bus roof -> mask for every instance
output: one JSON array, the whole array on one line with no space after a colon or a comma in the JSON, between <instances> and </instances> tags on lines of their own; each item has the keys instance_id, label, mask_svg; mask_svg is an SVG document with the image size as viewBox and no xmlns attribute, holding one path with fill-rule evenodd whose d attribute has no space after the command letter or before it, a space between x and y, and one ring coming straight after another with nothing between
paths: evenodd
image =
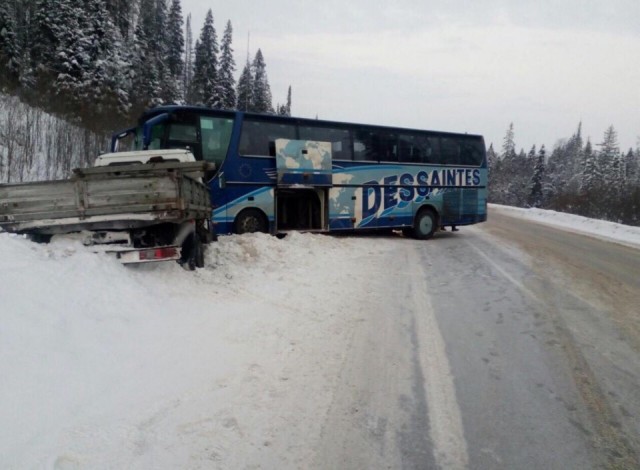
<instances>
[{"instance_id":1,"label":"bus roof","mask_svg":"<svg viewBox=\"0 0 640 470\"><path fill-rule=\"evenodd\" d=\"M482 138L479 134L460 133L422 129L386 126L380 125L350 122L324 120L267 114L215 109L203 106L189 105L163 105L146 110L138 121L142 123L155 116L164 113L184 112L189 113L194 113L206 115L225 115L229 117L239 115L254 117L267 120L293 123L300 124L320 124L328 126L347 127L351 127L355 126L359 127L382 130L401 132L412 132L429 133L441 135L461 136L462 135L469 137Z\"/></svg>"}]
</instances>

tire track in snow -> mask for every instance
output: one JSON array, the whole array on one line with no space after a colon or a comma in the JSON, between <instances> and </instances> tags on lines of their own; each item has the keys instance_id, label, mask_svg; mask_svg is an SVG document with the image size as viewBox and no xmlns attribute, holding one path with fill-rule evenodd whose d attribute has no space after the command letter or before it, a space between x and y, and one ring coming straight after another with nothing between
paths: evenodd
<instances>
[{"instance_id":1,"label":"tire track in snow","mask_svg":"<svg viewBox=\"0 0 640 470\"><path fill-rule=\"evenodd\" d=\"M422 266L429 264L423 246L417 244L416 249L416 256L407 257L407 263L415 266L409 280L413 283L411 290L411 303L414 308L416 331L418 342L417 352L424 377L424 388L426 392L428 404L428 418L434 456L439 467L449 469L462 469L467 468L469 461L460 408L457 401L455 387L447 355L445 342L439 328L427 286L421 285L424 280L430 278Z\"/></svg>"}]
</instances>

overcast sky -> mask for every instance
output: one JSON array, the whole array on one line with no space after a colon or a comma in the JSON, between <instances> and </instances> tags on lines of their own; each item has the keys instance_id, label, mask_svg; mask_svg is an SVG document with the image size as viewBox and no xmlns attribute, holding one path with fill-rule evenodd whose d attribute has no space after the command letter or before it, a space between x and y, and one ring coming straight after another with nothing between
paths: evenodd
<instances>
[{"instance_id":1,"label":"overcast sky","mask_svg":"<svg viewBox=\"0 0 640 470\"><path fill-rule=\"evenodd\" d=\"M246 60L248 43L251 59L259 47L263 52L275 105L286 101L287 86L292 85L292 112L293 116L406 127L482 134L499 151L509 122L514 122L516 145L528 151L533 144L551 149L559 138L569 137L583 122L583 135L597 145L609 124L616 128L622 148L636 147L640 133L640 0L404 0L383 2L358 0L295 1L291 0L182 0L184 17L191 12L194 40L199 36L207 9L212 9L219 39L228 19L234 27L233 46L239 75Z\"/></svg>"}]
</instances>

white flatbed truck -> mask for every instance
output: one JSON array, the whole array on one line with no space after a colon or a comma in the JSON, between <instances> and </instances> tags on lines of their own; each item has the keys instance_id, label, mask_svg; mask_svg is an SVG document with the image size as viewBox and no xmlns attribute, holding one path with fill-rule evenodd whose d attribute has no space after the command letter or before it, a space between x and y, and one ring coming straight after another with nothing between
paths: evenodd
<instances>
[{"instance_id":1,"label":"white flatbed truck","mask_svg":"<svg viewBox=\"0 0 640 470\"><path fill-rule=\"evenodd\" d=\"M210 163L195 160L189 150L175 149L163 149L105 154L98 157L94 167L74 169L70 179L62 180L0 185L0 230L27 235L36 241L47 241L53 236L60 234L78 233L85 245L93 246L96 250L112 253L123 263L140 263L175 260L192 269L204 265L203 247L215 238L212 227L210 194L201 177L213 168Z\"/></svg>"}]
</instances>

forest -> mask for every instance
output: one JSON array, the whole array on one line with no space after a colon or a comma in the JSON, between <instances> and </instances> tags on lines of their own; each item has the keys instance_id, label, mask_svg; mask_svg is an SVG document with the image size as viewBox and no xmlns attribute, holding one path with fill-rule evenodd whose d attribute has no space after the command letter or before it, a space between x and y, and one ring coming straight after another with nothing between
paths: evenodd
<instances>
[{"instance_id":1,"label":"forest","mask_svg":"<svg viewBox=\"0 0 640 470\"><path fill-rule=\"evenodd\" d=\"M287 103L274 108L262 50L258 49L252 61L248 59L236 84L232 24L228 19L220 36L214 22L213 12L209 10L195 42L190 14L184 17L180 0L4 0L0 5L0 88L7 93L18 96L24 102L97 132L115 129L137 118L145 109L161 104L199 104L211 107L286 114L290 112L291 89Z\"/></svg>"},{"instance_id":2,"label":"forest","mask_svg":"<svg viewBox=\"0 0 640 470\"><path fill-rule=\"evenodd\" d=\"M595 144L582 136L582 124L578 124L576 131L571 137L559 140L548 153L544 144L538 150L534 144L528 153L523 150L516 151L514 126L511 122L504 138L501 152L497 153L491 145L487 151L489 171L489 202L506 205L549 209L636 226L640 225L640 141L637 149L620 150L617 134L613 126L605 130L601 141Z\"/></svg>"},{"instance_id":3,"label":"forest","mask_svg":"<svg viewBox=\"0 0 640 470\"><path fill-rule=\"evenodd\" d=\"M105 149L109 133L133 121L147 108L168 103L205 105L209 107L291 115L291 85L288 90L286 103L273 105L264 56L259 48L251 61L249 55L236 81L232 21L227 20L220 36L210 9L202 25L192 25L191 16L183 14L180 0L4 0L0 5L0 182L22 181L64 177L72 167L90 165L94 157ZM613 125L605 130L601 141L593 143L583 137L581 123L572 136L558 140L549 151L544 144L517 152L514 127L511 123L498 153L491 143L487 152L489 171L489 202L524 207L545 208L640 226L640 140L636 149L621 150ZM199 32L194 41L194 26Z\"/></svg>"}]
</instances>

